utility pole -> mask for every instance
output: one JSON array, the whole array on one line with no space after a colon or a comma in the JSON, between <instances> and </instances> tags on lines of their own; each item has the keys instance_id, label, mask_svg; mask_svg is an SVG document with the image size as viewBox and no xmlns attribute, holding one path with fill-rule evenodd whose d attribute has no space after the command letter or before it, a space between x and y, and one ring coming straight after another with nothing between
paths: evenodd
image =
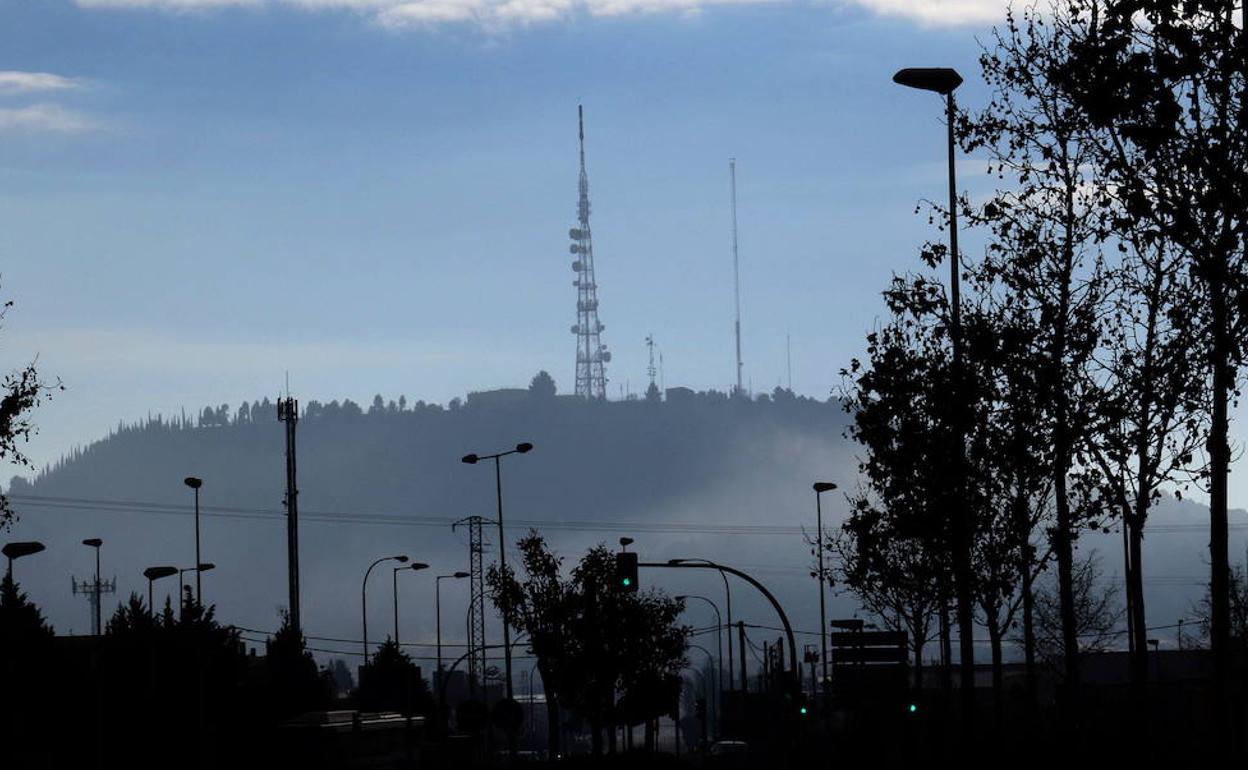
<instances>
[{"instance_id":1,"label":"utility pole","mask_svg":"<svg viewBox=\"0 0 1248 770\"><path fill-rule=\"evenodd\" d=\"M286 491L284 505L286 509L287 527L289 601L289 623L296 633L301 633L298 543L297 468L296 463L296 430L298 419L298 402L289 396L278 400L277 408L279 421L285 423L286 443Z\"/></svg>"}]
</instances>

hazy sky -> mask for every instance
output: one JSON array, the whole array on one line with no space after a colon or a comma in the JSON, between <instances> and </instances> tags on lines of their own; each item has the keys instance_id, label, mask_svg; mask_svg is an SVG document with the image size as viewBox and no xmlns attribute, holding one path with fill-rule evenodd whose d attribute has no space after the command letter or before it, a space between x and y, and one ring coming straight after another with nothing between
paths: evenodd
<instances>
[{"instance_id":1,"label":"hazy sky","mask_svg":"<svg viewBox=\"0 0 1248 770\"><path fill-rule=\"evenodd\" d=\"M28 447L41 465L123 420L276 394L288 369L294 391L305 400L383 396L444 402L471 389L524 385L536 370L548 369L564 392L573 386L575 299L566 237L576 202L576 104L584 103L604 341L614 350L608 393L645 389L646 335L653 333L663 353L666 385L727 388L733 377L728 158L738 158L745 375L757 391L786 381L786 334L792 334L793 385L798 392L826 397L881 310L878 293L892 272L914 268L918 244L934 234L914 204L944 194L941 100L890 84L899 66L951 65L966 74L965 103L984 101L976 64L980 44L1005 5L997 0L427 0L0 0L0 264L4 297L17 301L0 336L6 368L39 356L40 369L68 388L37 415L42 432ZM963 189L987 190L981 162L963 162Z\"/></svg>"}]
</instances>

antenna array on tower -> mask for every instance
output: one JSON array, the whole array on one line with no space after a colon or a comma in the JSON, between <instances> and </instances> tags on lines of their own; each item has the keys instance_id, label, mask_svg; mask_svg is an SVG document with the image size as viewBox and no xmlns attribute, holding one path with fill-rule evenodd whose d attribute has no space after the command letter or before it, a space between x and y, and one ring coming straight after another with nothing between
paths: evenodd
<instances>
[{"instance_id":1,"label":"antenna array on tower","mask_svg":"<svg viewBox=\"0 0 1248 770\"><path fill-rule=\"evenodd\" d=\"M590 210L588 180L585 163L583 109L578 104L578 119L580 155L578 225L569 231L571 253L575 256L572 267L577 276L573 284L577 289L577 323L570 329L577 337L575 394L580 397L606 399L606 387L605 364L612 359L606 345L601 343L600 334L605 327L598 319L598 303L590 222Z\"/></svg>"}]
</instances>

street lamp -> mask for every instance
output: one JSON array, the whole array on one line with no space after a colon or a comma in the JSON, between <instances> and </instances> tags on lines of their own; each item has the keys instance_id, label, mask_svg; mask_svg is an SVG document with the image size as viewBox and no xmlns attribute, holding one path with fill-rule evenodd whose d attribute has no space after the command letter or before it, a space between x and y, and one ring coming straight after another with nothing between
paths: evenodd
<instances>
[{"instance_id":1,"label":"street lamp","mask_svg":"<svg viewBox=\"0 0 1248 770\"><path fill-rule=\"evenodd\" d=\"M398 561L405 564L408 560L408 556L404 555L382 557L372 562L366 571L363 581L362 590L362 629L363 633L364 665L368 666L368 643L367 624L366 593L367 581L371 572L374 567L382 562L392 560Z\"/></svg>"},{"instance_id":2,"label":"street lamp","mask_svg":"<svg viewBox=\"0 0 1248 770\"><path fill-rule=\"evenodd\" d=\"M25 542L12 542L5 545L0 551L8 560L7 574L10 581L12 580L12 563L15 559L34 554L45 550L45 546L41 542L35 541L27 541Z\"/></svg>"},{"instance_id":3,"label":"street lamp","mask_svg":"<svg viewBox=\"0 0 1248 770\"><path fill-rule=\"evenodd\" d=\"M440 582L444 579L462 579L470 577L470 573L461 571L446 575L435 576L435 606L436 628L436 654L437 658L436 665L436 682L439 688L439 709L444 708L444 689L442 685L443 672L442 655L441 619L440 608Z\"/></svg>"},{"instance_id":4,"label":"street lamp","mask_svg":"<svg viewBox=\"0 0 1248 770\"><path fill-rule=\"evenodd\" d=\"M149 610L154 618L155 616L154 602L153 595L153 584L155 580L174 575L179 572L178 568L171 566L153 566L147 568L143 571L143 575L149 581Z\"/></svg>"},{"instance_id":5,"label":"street lamp","mask_svg":"<svg viewBox=\"0 0 1248 770\"><path fill-rule=\"evenodd\" d=\"M101 634L101 619L102 621L100 601L101 595L100 570L100 548L103 542L101 538L90 538L82 540L82 544L94 548L95 552L96 567L95 572L94 587L93 591L95 600L94 613L94 632L97 636Z\"/></svg>"},{"instance_id":6,"label":"street lamp","mask_svg":"<svg viewBox=\"0 0 1248 770\"><path fill-rule=\"evenodd\" d=\"M677 600L697 599L708 603L714 611L717 619L717 633L718 671L717 680L719 689L715 695L716 709L717 714L724 684L723 679L723 627L722 618L717 604L705 596L697 595L680 595L673 598Z\"/></svg>"},{"instance_id":7,"label":"street lamp","mask_svg":"<svg viewBox=\"0 0 1248 770\"><path fill-rule=\"evenodd\" d=\"M727 625L725 629L728 641L728 692L732 691L734 676L734 668L732 630L733 622L731 608L731 594L726 574L722 571L718 572L724 583L726 598L726 608ZM685 563L703 563L709 565L714 563L704 559L670 559L667 564L674 566L678 566Z\"/></svg>"},{"instance_id":8,"label":"street lamp","mask_svg":"<svg viewBox=\"0 0 1248 770\"><path fill-rule=\"evenodd\" d=\"M409 569L413 571L417 571L427 569L430 565L423 563L415 562L403 567L393 567L392 580L394 619L394 639L396 646L399 644L399 632L397 586L397 575L400 570Z\"/></svg>"},{"instance_id":9,"label":"street lamp","mask_svg":"<svg viewBox=\"0 0 1248 770\"><path fill-rule=\"evenodd\" d=\"M202 479L195 477L185 477L184 484L194 490L195 518L195 545L196 549L195 558L196 565L202 563L200 548L199 491L203 484ZM196 590L196 598L202 605L202 582L197 569Z\"/></svg>"},{"instance_id":10,"label":"street lamp","mask_svg":"<svg viewBox=\"0 0 1248 770\"><path fill-rule=\"evenodd\" d=\"M817 541L820 618L821 654L822 681L820 690L826 687L828 676L827 623L826 619L825 574L823 560L823 553L821 503L821 493L837 489L837 484L829 482L814 482L813 487L816 496L817 512Z\"/></svg>"},{"instance_id":11,"label":"street lamp","mask_svg":"<svg viewBox=\"0 0 1248 770\"><path fill-rule=\"evenodd\" d=\"M197 567L183 568L178 570L179 575L180 593L180 603L185 592L185 588L183 578L185 572L190 571L205 572L216 568L214 563L200 563Z\"/></svg>"},{"instance_id":12,"label":"street lamp","mask_svg":"<svg viewBox=\"0 0 1248 770\"><path fill-rule=\"evenodd\" d=\"M533 444L529 442L520 442L513 450L487 455L468 454L461 458L462 463L473 465L483 460L494 459L496 476L497 519L499 531L499 558L501 573L506 574L505 552L507 543L504 532L501 484L501 458L508 455L529 453L533 448ZM504 593L502 604L504 657L506 684L506 697L513 700L512 665L509 623L510 619L509 604Z\"/></svg>"},{"instance_id":13,"label":"street lamp","mask_svg":"<svg viewBox=\"0 0 1248 770\"><path fill-rule=\"evenodd\" d=\"M947 144L949 197L950 265L950 332L955 388L959 389L962 367L962 336L960 318L960 291L955 153L955 130L956 107L954 92L964 81L958 72L950 68L909 68L898 71L893 78L895 83L911 88L934 92L946 97ZM952 506L959 497L964 447L962 418L955 414L952 425L954 436L952 447L957 470L952 476L950 495L950 523L953 529L953 564L960 643L961 688L964 701L965 726L969 728L974 696L974 633L969 569L971 547L969 528L965 513L954 514ZM955 392L955 404L959 395Z\"/></svg>"}]
</instances>

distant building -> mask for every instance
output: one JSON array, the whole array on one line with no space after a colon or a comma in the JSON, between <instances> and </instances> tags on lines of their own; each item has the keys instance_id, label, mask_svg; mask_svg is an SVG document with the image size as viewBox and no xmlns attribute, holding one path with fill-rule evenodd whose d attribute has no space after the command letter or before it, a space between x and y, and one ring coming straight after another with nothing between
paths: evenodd
<instances>
[{"instance_id":1,"label":"distant building","mask_svg":"<svg viewBox=\"0 0 1248 770\"><path fill-rule=\"evenodd\" d=\"M665 394L665 400L670 403L676 404L692 402L696 397L695 393L691 388L676 386L678 387L667 388Z\"/></svg>"}]
</instances>

